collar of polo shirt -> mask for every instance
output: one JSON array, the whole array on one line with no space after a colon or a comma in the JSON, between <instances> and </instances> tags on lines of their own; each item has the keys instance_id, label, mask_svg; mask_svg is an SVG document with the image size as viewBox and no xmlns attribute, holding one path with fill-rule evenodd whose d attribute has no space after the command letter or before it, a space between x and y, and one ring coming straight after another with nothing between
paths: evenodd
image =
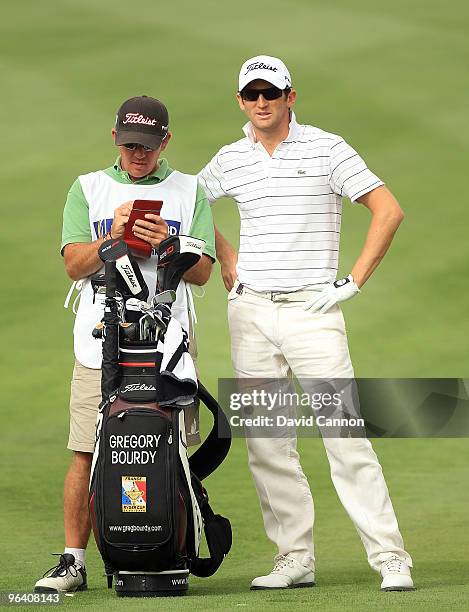
<instances>
[{"instance_id":1,"label":"collar of polo shirt","mask_svg":"<svg viewBox=\"0 0 469 612\"><path fill-rule=\"evenodd\" d=\"M295 113L291 110L291 116L289 126L289 132L287 138L282 142L287 142L296 140L299 134L300 130L298 123L297 124ZM243 131L252 144L256 144L257 140L253 126L251 122L247 122L243 127Z\"/></svg>"}]
</instances>

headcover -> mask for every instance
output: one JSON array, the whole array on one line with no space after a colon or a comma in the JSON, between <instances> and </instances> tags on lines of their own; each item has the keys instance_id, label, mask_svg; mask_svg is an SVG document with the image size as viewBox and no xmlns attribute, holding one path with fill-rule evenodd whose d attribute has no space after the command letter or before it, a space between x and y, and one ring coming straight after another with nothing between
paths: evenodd
<instances>
[{"instance_id":1,"label":"headcover","mask_svg":"<svg viewBox=\"0 0 469 612\"><path fill-rule=\"evenodd\" d=\"M202 255L205 244L204 240L194 238L189 236L180 235L178 236L172 236L161 242L158 251L157 282L157 293L167 290L176 290L179 283L184 273L190 268L198 262Z\"/></svg>"},{"instance_id":2,"label":"headcover","mask_svg":"<svg viewBox=\"0 0 469 612\"><path fill-rule=\"evenodd\" d=\"M134 258L129 252L128 246L125 241L117 239L113 240L111 239L103 243L99 249L98 253L101 259L105 263L115 263L116 270L119 274L117 278L117 289L124 297L128 297L132 296L140 300L146 301L148 299L149 291L139 267Z\"/></svg>"}]
</instances>

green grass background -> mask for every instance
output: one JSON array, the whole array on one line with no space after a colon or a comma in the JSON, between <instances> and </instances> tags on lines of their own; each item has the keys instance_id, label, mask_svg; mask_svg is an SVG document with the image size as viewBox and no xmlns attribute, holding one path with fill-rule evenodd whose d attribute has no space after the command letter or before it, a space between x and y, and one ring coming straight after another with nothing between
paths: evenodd
<instances>
[{"instance_id":1,"label":"green grass background","mask_svg":"<svg viewBox=\"0 0 469 612\"><path fill-rule=\"evenodd\" d=\"M220 2L214 0L128 3L121 0L25 0L1 5L0 38L2 159L0 167L1 191L2 283L1 420L0 590L28 590L53 560L49 553L63 550L61 491L67 464L68 395L72 358L72 314L61 307L69 285L59 253L62 208L68 188L77 175L111 164L115 156L110 134L116 109L125 98L144 93L162 98L170 110L173 138L166 154L173 166L194 173L224 144L239 138L243 119L234 100L239 65L257 52L278 55L287 62L298 90L296 113L299 120L342 135L353 144L396 194L407 215L388 256L358 298L344 305L353 360L358 376L395 377L466 377L468 372L467 194L469 82L467 77L469 8L464 0L375 2L371 0ZM190 595L183 599L136 602L120 601L104 587L99 556L92 543L88 563L90 591L67 599L66 606L99 609L149 608L172 609L304 608L341 609L468 609L468 454L467 439L375 441L406 542L415 562L416 593L380 594L378 577L368 568L361 544L331 485L322 444L317 440L300 440L303 467L310 480L316 504L317 589L267 593L249 593L251 577L270 570L274 548L264 535L257 501L247 466L243 441L237 440L224 466L207 481L216 510L231 517L235 536L233 550L220 571L209 580L191 579ZM201 377L215 392L218 378L231 376L224 290L217 266L198 309ZM365 209L344 203L341 272L347 274L360 248L369 219ZM215 220L227 236L237 243L238 215L233 201L221 200L214 209Z\"/></svg>"}]
</instances>

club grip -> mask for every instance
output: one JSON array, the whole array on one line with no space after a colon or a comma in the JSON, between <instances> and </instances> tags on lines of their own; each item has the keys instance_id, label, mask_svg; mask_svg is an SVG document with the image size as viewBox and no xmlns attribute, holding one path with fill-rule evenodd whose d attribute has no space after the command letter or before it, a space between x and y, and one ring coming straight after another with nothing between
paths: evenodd
<instances>
[{"instance_id":1,"label":"club grip","mask_svg":"<svg viewBox=\"0 0 469 612\"><path fill-rule=\"evenodd\" d=\"M115 261L105 261L105 270L106 292L106 297L110 298L114 298L116 293L116 286L117 280L116 269L116 265Z\"/></svg>"}]
</instances>

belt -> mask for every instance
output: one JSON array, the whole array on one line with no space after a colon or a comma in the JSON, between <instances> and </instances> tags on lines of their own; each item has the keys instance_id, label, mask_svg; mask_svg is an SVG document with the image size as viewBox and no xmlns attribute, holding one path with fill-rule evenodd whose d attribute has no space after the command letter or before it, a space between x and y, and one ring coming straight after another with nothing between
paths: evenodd
<instances>
[{"instance_id":1,"label":"belt","mask_svg":"<svg viewBox=\"0 0 469 612\"><path fill-rule=\"evenodd\" d=\"M323 285L317 285L317 289L298 290L289 292L273 291L256 291L246 287L241 283L239 283L235 291L240 295L249 294L274 302L304 302L313 298L317 293L323 289Z\"/></svg>"}]
</instances>

